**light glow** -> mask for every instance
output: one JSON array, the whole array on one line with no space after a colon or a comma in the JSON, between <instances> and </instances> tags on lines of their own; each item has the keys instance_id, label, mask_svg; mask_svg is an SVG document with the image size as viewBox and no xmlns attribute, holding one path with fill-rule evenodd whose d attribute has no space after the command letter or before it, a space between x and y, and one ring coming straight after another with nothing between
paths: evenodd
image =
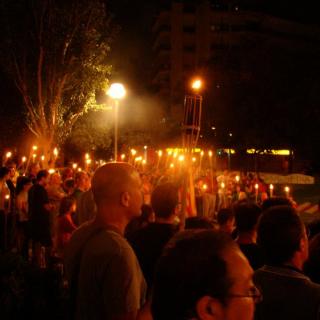
<instances>
[{"instance_id":1,"label":"light glow","mask_svg":"<svg viewBox=\"0 0 320 320\"><path fill-rule=\"evenodd\" d=\"M126 96L126 91L124 87L121 83L113 83L108 90L107 93L112 99L118 100L124 98L125 94Z\"/></svg>"},{"instance_id":2,"label":"light glow","mask_svg":"<svg viewBox=\"0 0 320 320\"><path fill-rule=\"evenodd\" d=\"M192 82L191 86L193 90L198 91L201 89L202 85L202 83L201 79L196 79Z\"/></svg>"},{"instance_id":3,"label":"light glow","mask_svg":"<svg viewBox=\"0 0 320 320\"><path fill-rule=\"evenodd\" d=\"M290 150L285 149L277 150L271 149L273 150L267 150L267 149L259 151L255 149L247 149L246 153L247 152L249 154L254 154L256 153L266 155L279 155L286 156L290 155Z\"/></svg>"}]
</instances>

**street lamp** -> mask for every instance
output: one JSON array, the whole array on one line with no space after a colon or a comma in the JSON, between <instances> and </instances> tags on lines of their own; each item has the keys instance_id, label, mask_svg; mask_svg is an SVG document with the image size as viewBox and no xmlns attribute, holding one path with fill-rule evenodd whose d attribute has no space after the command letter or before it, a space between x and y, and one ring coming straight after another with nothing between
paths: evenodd
<instances>
[{"instance_id":1,"label":"street lamp","mask_svg":"<svg viewBox=\"0 0 320 320\"><path fill-rule=\"evenodd\" d=\"M114 149L114 161L116 162L118 158L118 148L117 144L118 136L118 114L119 100L123 98L125 96L126 92L125 88L124 87L121 83L112 83L107 93L114 101L115 102L115 106L114 113L115 123L114 128L115 126Z\"/></svg>"}]
</instances>

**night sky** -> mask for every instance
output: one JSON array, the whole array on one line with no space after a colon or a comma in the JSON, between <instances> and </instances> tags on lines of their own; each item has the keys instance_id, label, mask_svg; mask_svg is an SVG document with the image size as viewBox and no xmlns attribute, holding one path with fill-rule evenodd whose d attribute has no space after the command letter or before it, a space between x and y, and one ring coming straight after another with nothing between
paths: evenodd
<instances>
[{"instance_id":1,"label":"night sky","mask_svg":"<svg viewBox=\"0 0 320 320\"><path fill-rule=\"evenodd\" d=\"M163 3L168 1L153 1L139 0L135 1L125 0L111 0L107 2L110 9L114 16L114 22L120 26L120 30L113 44L110 59L113 66L113 71L112 80L116 80L123 81L131 90L142 94L149 91L152 77L151 73L153 60L152 55L152 40L151 27L158 8ZM3 123L2 128L4 140L10 141L14 137L25 134L21 129L17 132L16 127L21 128L23 121L23 110L21 100L19 94L15 89L14 84L2 73L0 77L0 88L2 99L0 114ZM317 0L300 1L294 0L257 0L253 1L249 0L240 1L233 2L245 4L249 2L257 4L263 7L266 12L281 17L312 25L319 25L319 21L316 8ZM11 134L15 131L15 135Z\"/></svg>"}]
</instances>

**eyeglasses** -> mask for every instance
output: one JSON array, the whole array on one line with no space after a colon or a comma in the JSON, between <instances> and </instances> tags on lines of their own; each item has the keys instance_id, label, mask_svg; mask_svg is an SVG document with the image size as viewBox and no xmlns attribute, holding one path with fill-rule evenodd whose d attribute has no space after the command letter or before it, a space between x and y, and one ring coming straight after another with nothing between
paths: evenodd
<instances>
[{"instance_id":1,"label":"eyeglasses","mask_svg":"<svg viewBox=\"0 0 320 320\"><path fill-rule=\"evenodd\" d=\"M262 301L262 295L260 291L256 286L249 287L248 294L232 294L228 295L229 297L234 298L252 298L254 302L254 303L258 303Z\"/></svg>"}]
</instances>

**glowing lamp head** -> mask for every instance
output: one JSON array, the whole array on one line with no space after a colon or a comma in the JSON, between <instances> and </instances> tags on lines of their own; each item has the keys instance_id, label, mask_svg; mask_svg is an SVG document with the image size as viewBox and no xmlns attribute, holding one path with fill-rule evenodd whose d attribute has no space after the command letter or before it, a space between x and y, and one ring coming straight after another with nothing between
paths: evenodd
<instances>
[{"instance_id":1,"label":"glowing lamp head","mask_svg":"<svg viewBox=\"0 0 320 320\"><path fill-rule=\"evenodd\" d=\"M208 188L207 184L204 184L202 188L204 189L202 190L207 190Z\"/></svg>"},{"instance_id":2,"label":"glowing lamp head","mask_svg":"<svg viewBox=\"0 0 320 320\"><path fill-rule=\"evenodd\" d=\"M290 189L287 185L284 189L287 194L290 192Z\"/></svg>"},{"instance_id":3,"label":"glowing lamp head","mask_svg":"<svg viewBox=\"0 0 320 320\"><path fill-rule=\"evenodd\" d=\"M85 159L88 160L90 158L89 153L86 153L85 155Z\"/></svg>"},{"instance_id":4,"label":"glowing lamp head","mask_svg":"<svg viewBox=\"0 0 320 320\"><path fill-rule=\"evenodd\" d=\"M6 158L10 158L12 155L12 151L11 153L10 151L6 153Z\"/></svg>"},{"instance_id":5,"label":"glowing lamp head","mask_svg":"<svg viewBox=\"0 0 320 320\"><path fill-rule=\"evenodd\" d=\"M211 150L208 152L209 157L211 158L213 154Z\"/></svg>"},{"instance_id":6,"label":"glowing lamp head","mask_svg":"<svg viewBox=\"0 0 320 320\"><path fill-rule=\"evenodd\" d=\"M223 181L221 184L221 188L224 189L225 187L225 183Z\"/></svg>"},{"instance_id":7,"label":"glowing lamp head","mask_svg":"<svg viewBox=\"0 0 320 320\"><path fill-rule=\"evenodd\" d=\"M54 156L56 156L57 158L58 154L58 149L55 147L53 151Z\"/></svg>"},{"instance_id":8,"label":"glowing lamp head","mask_svg":"<svg viewBox=\"0 0 320 320\"><path fill-rule=\"evenodd\" d=\"M118 100L124 98L125 94L126 96L126 91L124 87L121 83L113 83L108 90L107 93L112 99Z\"/></svg>"},{"instance_id":9,"label":"glowing lamp head","mask_svg":"<svg viewBox=\"0 0 320 320\"><path fill-rule=\"evenodd\" d=\"M163 153L162 150L159 150L158 153L159 157L162 157Z\"/></svg>"},{"instance_id":10,"label":"glowing lamp head","mask_svg":"<svg viewBox=\"0 0 320 320\"><path fill-rule=\"evenodd\" d=\"M259 188L259 184L256 183L254 187L255 187L256 190L260 189Z\"/></svg>"},{"instance_id":11,"label":"glowing lamp head","mask_svg":"<svg viewBox=\"0 0 320 320\"><path fill-rule=\"evenodd\" d=\"M200 155L201 155L202 158L204 154L204 151L201 151Z\"/></svg>"},{"instance_id":12,"label":"glowing lamp head","mask_svg":"<svg viewBox=\"0 0 320 320\"><path fill-rule=\"evenodd\" d=\"M148 150L146 149L148 148L145 144L144 149L144 150Z\"/></svg>"},{"instance_id":13,"label":"glowing lamp head","mask_svg":"<svg viewBox=\"0 0 320 320\"><path fill-rule=\"evenodd\" d=\"M146 164L146 160L144 158L142 161L143 166L144 165Z\"/></svg>"},{"instance_id":14,"label":"glowing lamp head","mask_svg":"<svg viewBox=\"0 0 320 320\"><path fill-rule=\"evenodd\" d=\"M237 175L235 178L236 182L239 183L240 179L241 178Z\"/></svg>"},{"instance_id":15,"label":"glowing lamp head","mask_svg":"<svg viewBox=\"0 0 320 320\"><path fill-rule=\"evenodd\" d=\"M132 156L136 155L137 151L135 149L131 149L131 152Z\"/></svg>"},{"instance_id":16,"label":"glowing lamp head","mask_svg":"<svg viewBox=\"0 0 320 320\"><path fill-rule=\"evenodd\" d=\"M10 199L10 195L8 194L6 195L5 196L5 200L9 200Z\"/></svg>"},{"instance_id":17,"label":"glowing lamp head","mask_svg":"<svg viewBox=\"0 0 320 320\"><path fill-rule=\"evenodd\" d=\"M178 159L180 162L184 161L185 159L184 155L180 155Z\"/></svg>"},{"instance_id":18,"label":"glowing lamp head","mask_svg":"<svg viewBox=\"0 0 320 320\"><path fill-rule=\"evenodd\" d=\"M192 159L192 162L196 162L196 158L194 156Z\"/></svg>"},{"instance_id":19,"label":"glowing lamp head","mask_svg":"<svg viewBox=\"0 0 320 320\"><path fill-rule=\"evenodd\" d=\"M55 169L50 169L48 170L49 174L51 174L55 173Z\"/></svg>"},{"instance_id":20,"label":"glowing lamp head","mask_svg":"<svg viewBox=\"0 0 320 320\"><path fill-rule=\"evenodd\" d=\"M38 148L36 145L33 145L32 148L35 152Z\"/></svg>"},{"instance_id":21,"label":"glowing lamp head","mask_svg":"<svg viewBox=\"0 0 320 320\"><path fill-rule=\"evenodd\" d=\"M74 168L72 169L76 169L78 165L77 163L73 163L72 167Z\"/></svg>"},{"instance_id":22,"label":"glowing lamp head","mask_svg":"<svg viewBox=\"0 0 320 320\"><path fill-rule=\"evenodd\" d=\"M45 160L45 156L43 154L41 157L42 162L43 161Z\"/></svg>"},{"instance_id":23,"label":"glowing lamp head","mask_svg":"<svg viewBox=\"0 0 320 320\"><path fill-rule=\"evenodd\" d=\"M32 155L33 159L35 159L37 155L35 154Z\"/></svg>"},{"instance_id":24,"label":"glowing lamp head","mask_svg":"<svg viewBox=\"0 0 320 320\"><path fill-rule=\"evenodd\" d=\"M23 163L26 162L27 158L24 156L23 155L22 160Z\"/></svg>"},{"instance_id":25,"label":"glowing lamp head","mask_svg":"<svg viewBox=\"0 0 320 320\"><path fill-rule=\"evenodd\" d=\"M200 90L202 86L202 82L201 79L194 79L191 85L191 87L194 91L198 91Z\"/></svg>"},{"instance_id":26,"label":"glowing lamp head","mask_svg":"<svg viewBox=\"0 0 320 320\"><path fill-rule=\"evenodd\" d=\"M121 156L121 160L124 160L126 156L124 155L126 154L122 154Z\"/></svg>"},{"instance_id":27,"label":"glowing lamp head","mask_svg":"<svg viewBox=\"0 0 320 320\"><path fill-rule=\"evenodd\" d=\"M87 165L90 165L92 161L91 159L87 159L86 162Z\"/></svg>"},{"instance_id":28,"label":"glowing lamp head","mask_svg":"<svg viewBox=\"0 0 320 320\"><path fill-rule=\"evenodd\" d=\"M269 189L271 190L275 189L274 188L273 184L270 184Z\"/></svg>"},{"instance_id":29,"label":"glowing lamp head","mask_svg":"<svg viewBox=\"0 0 320 320\"><path fill-rule=\"evenodd\" d=\"M172 162L170 165L170 168L174 168L174 164Z\"/></svg>"}]
</instances>

